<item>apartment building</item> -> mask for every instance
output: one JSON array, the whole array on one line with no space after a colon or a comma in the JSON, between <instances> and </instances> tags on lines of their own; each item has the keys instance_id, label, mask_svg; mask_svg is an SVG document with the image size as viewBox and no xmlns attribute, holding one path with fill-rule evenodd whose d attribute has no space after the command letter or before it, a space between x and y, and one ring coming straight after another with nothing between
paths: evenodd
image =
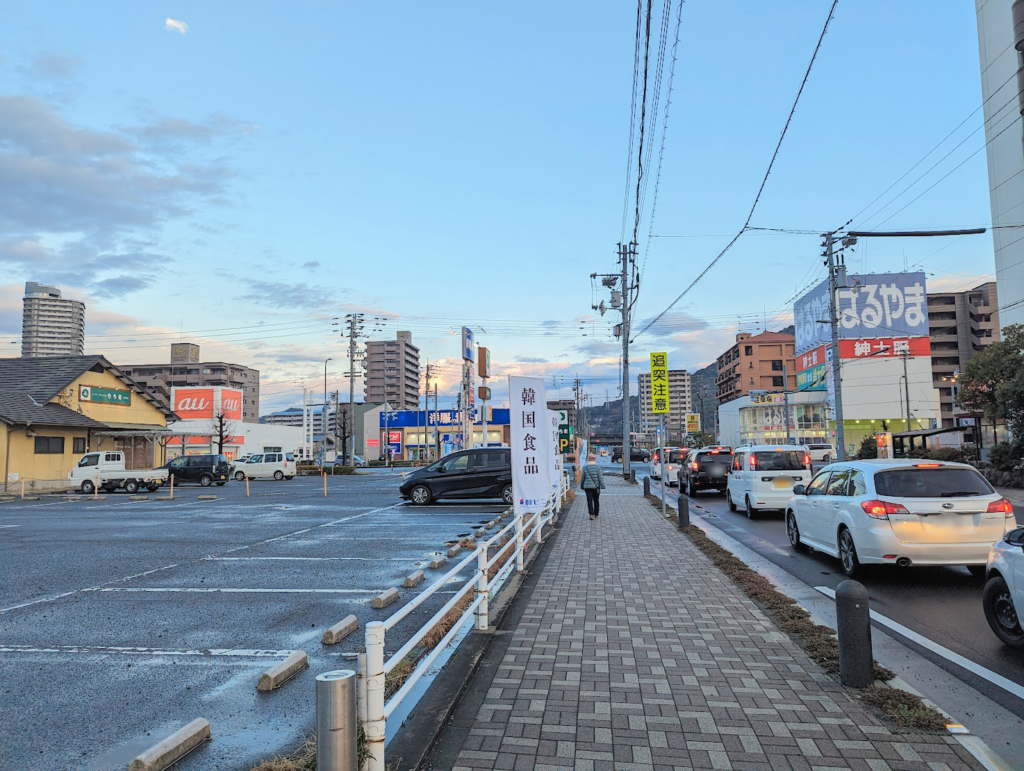
<instances>
[{"instance_id":1,"label":"apartment building","mask_svg":"<svg viewBox=\"0 0 1024 771\"><path fill-rule=\"evenodd\" d=\"M737 333L735 344L717 359L716 397L720 405L756 390L772 391L796 390L795 339L793 335L774 332L763 332L756 335ZM784 369L788 378L788 383L783 377Z\"/></svg>"},{"instance_id":2,"label":"apartment building","mask_svg":"<svg viewBox=\"0 0 1024 771\"><path fill-rule=\"evenodd\" d=\"M944 293L929 293L927 299L933 384L939 392L942 427L956 426L954 397L956 377L975 354L991 343L999 340L999 323L997 287L996 282L988 282L968 291Z\"/></svg>"},{"instance_id":3,"label":"apartment building","mask_svg":"<svg viewBox=\"0 0 1024 771\"><path fill-rule=\"evenodd\" d=\"M30 281L25 284L25 294L23 300L22 357L81 356L84 352L85 326L85 306L82 302L63 298L59 288Z\"/></svg>"},{"instance_id":4,"label":"apartment building","mask_svg":"<svg viewBox=\"0 0 1024 771\"><path fill-rule=\"evenodd\" d=\"M365 402L388 405L395 410L413 410L419 408L419 349L412 344L412 333L408 331L398 331L395 340L367 341L366 348Z\"/></svg>"},{"instance_id":5,"label":"apartment building","mask_svg":"<svg viewBox=\"0 0 1024 771\"><path fill-rule=\"evenodd\" d=\"M691 375L687 370L668 370L669 411L666 417L667 441L682 441L682 437L686 432L686 414L692 411ZM638 383L640 414L640 429L644 435L653 437L659 425L659 416L651 412L651 380L649 372L639 372Z\"/></svg>"},{"instance_id":6,"label":"apartment building","mask_svg":"<svg viewBox=\"0 0 1024 771\"><path fill-rule=\"evenodd\" d=\"M164 404L170 405L170 388L175 387L198 386L222 386L242 390L242 422L259 423L260 371L242 365L224 362L199 362L199 345L178 342L171 346L171 364L133 364L120 366L121 371L141 384Z\"/></svg>"}]
</instances>

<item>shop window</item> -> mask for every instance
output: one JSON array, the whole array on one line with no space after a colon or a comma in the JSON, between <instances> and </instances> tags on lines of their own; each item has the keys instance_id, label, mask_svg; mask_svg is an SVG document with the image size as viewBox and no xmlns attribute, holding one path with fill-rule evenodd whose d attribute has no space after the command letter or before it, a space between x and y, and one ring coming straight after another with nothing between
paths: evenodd
<instances>
[{"instance_id":1,"label":"shop window","mask_svg":"<svg viewBox=\"0 0 1024 771\"><path fill-rule=\"evenodd\" d=\"M63 454L64 450L64 437L51 437L37 436L35 439L35 454Z\"/></svg>"},{"instance_id":2,"label":"shop window","mask_svg":"<svg viewBox=\"0 0 1024 771\"><path fill-rule=\"evenodd\" d=\"M86 439L83 437L74 437L73 440L73 451L75 454L82 453L86 453Z\"/></svg>"}]
</instances>

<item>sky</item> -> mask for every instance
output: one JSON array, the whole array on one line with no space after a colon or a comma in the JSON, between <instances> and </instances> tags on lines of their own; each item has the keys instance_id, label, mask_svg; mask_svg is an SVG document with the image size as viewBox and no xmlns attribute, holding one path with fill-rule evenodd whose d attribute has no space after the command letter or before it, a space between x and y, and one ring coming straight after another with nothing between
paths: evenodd
<instances>
[{"instance_id":1,"label":"sky","mask_svg":"<svg viewBox=\"0 0 1024 771\"><path fill-rule=\"evenodd\" d=\"M199 342L203 359L235 361L261 370L261 412L300 403L303 385L322 390L326 358L329 388L347 391L347 341L341 338L345 313L363 312L372 340L410 329L424 359L436 364L442 405L451 404L457 390L460 327L467 324L492 351L493 389L500 403L506 374L545 376L550 397L567 396L577 375L597 403L619 396L620 346L610 332L619 314L591 309L609 296L589 275L616 272L616 243L632 238L635 214L625 179L636 180L637 138L629 156L636 5L627 2L405 3L384 7L373 3L111 2L6 3L0 13L0 349L18 355L24 281L52 282L87 305L87 349L119 364L167 362L172 341ZM832 3L821 0L724 3L690 0L680 7L672 1L660 89L654 72L663 7L654 3L648 107L652 112L644 205L637 229L642 276L633 330L667 310L631 347L635 369L654 350L668 350L671 367L698 370L727 349L737 333L789 325L794 296L824 276L817 233L838 227L963 228L989 223L976 24L971 3L840 1L751 224L810 233L748 232L679 303L671 305L744 224ZM972 288L995 270L991 237L864 240L846 259L857 272L927 271L930 291Z\"/></svg>"}]
</instances>

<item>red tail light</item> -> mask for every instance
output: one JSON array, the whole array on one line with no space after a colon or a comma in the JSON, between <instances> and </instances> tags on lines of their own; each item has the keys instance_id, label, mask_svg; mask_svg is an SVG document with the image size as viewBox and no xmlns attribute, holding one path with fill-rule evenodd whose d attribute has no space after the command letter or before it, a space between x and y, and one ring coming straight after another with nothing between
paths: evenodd
<instances>
[{"instance_id":1,"label":"red tail light","mask_svg":"<svg viewBox=\"0 0 1024 771\"><path fill-rule=\"evenodd\" d=\"M894 514L909 514L909 512L904 506L887 501L875 500L868 500L861 503L861 507L868 516L877 519L888 519L889 515Z\"/></svg>"},{"instance_id":2,"label":"red tail light","mask_svg":"<svg viewBox=\"0 0 1024 771\"><path fill-rule=\"evenodd\" d=\"M756 453L751 453L749 459L749 464L751 469L756 469Z\"/></svg>"},{"instance_id":3,"label":"red tail light","mask_svg":"<svg viewBox=\"0 0 1024 771\"><path fill-rule=\"evenodd\" d=\"M811 465L811 460L809 454L805 452L803 460L804 467L805 465L808 469Z\"/></svg>"},{"instance_id":4,"label":"red tail light","mask_svg":"<svg viewBox=\"0 0 1024 771\"><path fill-rule=\"evenodd\" d=\"M691 469L695 471L700 469L699 468L699 464L697 462L693 462L689 465L691 465Z\"/></svg>"},{"instance_id":5,"label":"red tail light","mask_svg":"<svg viewBox=\"0 0 1024 771\"><path fill-rule=\"evenodd\" d=\"M1002 498L990 503L987 509L987 513L996 513L1001 512L1005 513L1006 518L1009 519L1014 516L1013 507L1010 501L1006 498Z\"/></svg>"}]
</instances>

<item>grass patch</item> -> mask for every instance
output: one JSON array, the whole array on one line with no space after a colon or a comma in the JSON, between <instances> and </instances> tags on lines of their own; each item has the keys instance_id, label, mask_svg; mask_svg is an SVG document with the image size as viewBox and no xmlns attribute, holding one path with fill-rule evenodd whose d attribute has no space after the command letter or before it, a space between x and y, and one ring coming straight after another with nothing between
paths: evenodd
<instances>
[{"instance_id":1,"label":"grass patch","mask_svg":"<svg viewBox=\"0 0 1024 771\"><path fill-rule=\"evenodd\" d=\"M317 763L316 743L314 739L308 739L300 748L290 755L280 756L270 759L261 760L251 771L316 771Z\"/></svg>"},{"instance_id":2,"label":"grass patch","mask_svg":"<svg viewBox=\"0 0 1024 771\"><path fill-rule=\"evenodd\" d=\"M464 597L439 620L425 635L418 646L397 664L385 677L385 697L389 698L400 689L413 673L418 663L423 657L437 646L444 637L460 620L465 610L473 601L473 593Z\"/></svg>"},{"instance_id":3,"label":"grass patch","mask_svg":"<svg viewBox=\"0 0 1024 771\"><path fill-rule=\"evenodd\" d=\"M743 589L747 595L765 609L782 631L794 637L809 656L829 675L839 678L839 650L837 637L831 628L811 621L809 612L797 605L796 601L777 590L771 582L734 555L713 541L698 527L690 525L682 531L717 567ZM924 704L920 698L904 691L886 686L872 686L858 692L860 699L881 711L891 722L900 727L928 731L945 731L946 720L940 713ZM895 678L895 673L874 661L874 676L876 680L887 681ZM646 499L660 512L661 499L649 494ZM678 524L678 513L672 517Z\"/></svg>"}]
</instances>

